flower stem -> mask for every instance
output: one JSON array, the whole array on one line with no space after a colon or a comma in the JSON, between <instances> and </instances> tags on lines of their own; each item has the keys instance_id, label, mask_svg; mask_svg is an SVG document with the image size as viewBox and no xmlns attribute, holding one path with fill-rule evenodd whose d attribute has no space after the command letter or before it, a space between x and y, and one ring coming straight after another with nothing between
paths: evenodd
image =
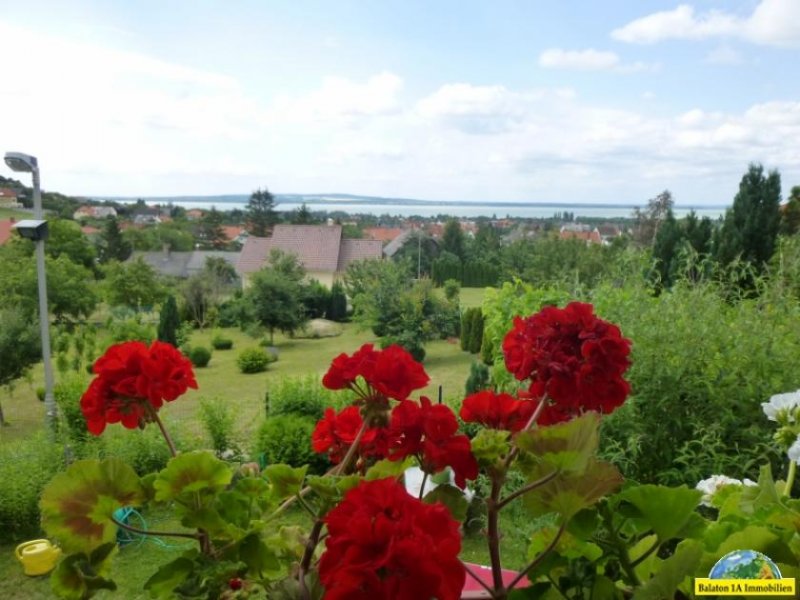
<instances>
[{"instance_id":1,"label":"flower stem","mask_svg":"<svg viewBox=\"0 0 800 600\"><path fill-rule=\"evenodd\" d=\"M158 426L166 442L173 457L177 457L177 451L174 443L154 407L149 402L145 402L149 415Z\"/></svg>"},{"instance_id":2,"label":"flower stem","mask_svg":"<svg viewBox=\"0 0 800 600\"><path fill-rule=\"evenodd\" d=\"M547 475L520 488L498 502L498 511L518 497L526 493L546 484L557 476L560 471L556 470Z\"/></svg>"},{"instance_id":3,"label":"flower stem","mask_svg":"<svg viewBox=\"0 0 800 600\"><path fill-rule=\"evenodd\" d=\"M797 464L794 460L790 460L786 483L783 491L783 495L789 497L791 496L791 490L793 486L796 474Z\"/></svg>"},{"instance_id":4,"label":"flower stem","mask_svg":"<svg viewBox=\"0 0 800 600\"><path fill-rule=\"evenodd\" d=\"M367 422L364 421L354 440L345 456L333 473L336 475L340 475L345 474L350 465L350 464L357 453L360 442L367 429Z\"/></svg>"},{"instance_id":5,"label":"flower stem","mask_svg":"<svg viewBox=\"0 0 800 600\"><path fill-rule=\"evenodd\" d=\"M562 523L562 524L554 537L544 550L540 553L523 569L517 575L508 585L508 590L512 590L526 575L531 570L541 562L557 544L565 529L566 525L566 521Z\"/></svg>"},{"instance_id":6,"label":"flower stem","mask_svg":"<svg viewBox=\"0 0 800 600\"><path fill-rule=\"evenodd\" d=\"M310 567L314 552L319 542L319 537L322 531L324 524L321 519L317 519L314 524L308 540L307 540L303 556L300 564L298 576L302 600L311 600L311 595L306 584L305 577Z\"/></svg>"},{"instance_id":7,"label":"flower stem","mask_svg":"<svg viewBox=\"0 0 800 600\"><path fill-rule=\"evenodd\" d=\"M492 478L491 494L487 504L488 542L495 596L499 595L501 598L504 594L504 589L502 577L502 568L500 552L499 509L499 498L504 476L503 474L495 474Z\"/></svg>"},{"instance_id":8,"label":"flower stem","mask_svg":"<svg viewBox=\"0 0 800 600\"><path fill-rule=\"evenodd\" d=\"M196 533L172 532L155 531L142 529L127 524L117 520L112 515L111 519L117 526L125 530L141 535L160 537L175 537L188 538L197 540L200 536Z\"/></svg>"},{"instance_id":9,"label":"flower stem","mask_svg":"<svg viewBox=\"0 0 800 600\"><path fill-rule=\"evenodd\" d=\"M421 502L425 494L424 493L426 482L427 484L428 473L426 470L423 475L423 479L422 480L418 498Z\"/></svg>"},{"instance_id":10,"label":"flower stem","mask_svg":"<svg viewBox=\"0 0 800 600\"><path fill-rule=\"evenodd\" d=\"M547 398L546 396L542 398L534 412L526 424L520 432L524 432L530 430L537 421L547 403ZM509 453L504 462L505 470L507 470L519 452L519 448L515 445Z\"/></svg>"}]
</instances>

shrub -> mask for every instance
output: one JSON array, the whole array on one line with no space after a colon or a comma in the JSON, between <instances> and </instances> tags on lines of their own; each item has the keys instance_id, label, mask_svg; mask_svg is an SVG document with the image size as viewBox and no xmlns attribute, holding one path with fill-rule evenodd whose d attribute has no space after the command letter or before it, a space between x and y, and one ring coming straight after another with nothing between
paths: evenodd
<instances>
[{"instance_id":1,"label":"shrub","mask_svg":"<svg viewBox=\"0 0 800 600\"><path fill-rule=\"evenodd\" d=\"M77 449L78 455L84 458L100 458L117 457L128 463L140 476L155 472L164 468L171 457L170 452L160 432L157 427L145 427L143 431L134 432L123 429L118 426L106 428L101 437L97 438L92 437L81 447ZM181 450L190 450L176 439L173 430L173 439Z\"/></svg>"},{"instance_id":2,"label":"shrub","mask_svg":"<svg viewBox=\"0 0 800 600\"><path fill-rule=\"evenodd\" d=\"M205 347L201 346L189 348L188 356L194 366L200 368L206 367L211 359L211 351Z\"/></svg>"},{"instance_id":3,"label":"shrub","mask_svg":"<svg viewBox=\"0 0 800 600\"><path fill-rule=\"evenodd\" d=\"M449 279L444 282L444 290L445 298L450 301L457 301L459 297L461 285L459 281L455 279Z\"/></svg>"},{"instance_id":4,"label":"shrub","mask_svg":"<svg viewBox=\"0 0 800 600\"><path fill-rule=\"evenodd\" d=\"M258 373L266 370L269 363L273 362L267 352L260 348L247 348L241 352L237 358L237 364L241 373L246 374Z\"/></svg>"},{"instance_id":5,"label":"shrub","mask_svg":"<svg viewBox=\"0 0 800 600\"><path fill-rule=\"evenodd\" d=\"M114 343L120 343L126 341L141 341L149 345L155 338L155 331L152 325L142 323L140 316L135 316L119 320L117 319L109 319L108 328L110 333L111 339Z\"/></svg>"},{"instance_id":6,"label":"shrub","mask_svg":"<svg viewBox=\"0 0 800 600\"><path fill-rule=\"evenodd\" d=\"M211 439L212 447L219 456L227 450L237 450L233 441L233 432L235 419L229 402L219 398L210 399L202 398L200 402L200 416L205 429Z\"/></svg>"},{"instance_id":7,"label":"shrub","mask_svg":"<svg viewBox=\"0 0 800 600\"><path fill-rule=\"evenodd\" d=\"M284 463L296 467L309 464L309 473L322 474L329 468L330 463L324 455L320 455L314 452L311 446L311 436L315 426L315 420L298 415L286 414L267 418L258 430L256 445L256 452L262 465Z\"/></svg>"},{"instance_id":8,"label":"shrub","mask_svg":"<svg viewBox=\"0 0 800 600\"><path fill-rule=\"evenodd\" d=\"M86 376L73 375L62 378L54 387L54 397L59 411L66 427L66 432L70 441L76 444L83 444L88 437L86 422L80 406L80 399L87 387L88 382Z\"/></svg>"},{"instance_id":9,"label":"shrub","mask_svg":"<svg viewBox=\"0 0 800 600\"><path fill-rule=\"evenodd\" d=\"M158 328L158 339L171 344L177 347L179 346L177 339L177 330L180 324L180 320L177 305L174 296L169 295L161 309Z\"/></svg>"},{"instance_id":10,"label":"shrub","mask_svg":"<svg viewBox=\"0 0 800 600\"><path fill-rule=\"evenodd\" d=\"M347 300L344 289L341 283L337 281L332 286L328 308L326 312L326 318L330 320L340 322L346 320L347 316Z\"/></svg>"},{"instance_id":11,"label":"shrub","mask_svg":"<svg viewBox=\"0 0 800 600\"><path fill-rule=\"evenodd\" d=\"M490 381L489 370L487 366L480 362L472 362L470 369L470 373L465 384L465 393L469 395L490 387Z\"/></svg>"},{"instance_id":12,"label":"shrub","mask_svg":"<svg viewBox=\"0 0 800 600\"><path fill-rule=\"evenodd\" d=\"M484 320L481 309L475 307L472 311L472 321L470 327L470 336L467 343L468 345L468 351L473 354L476 354L480 352L483 338Z\"/></svg>"},{"instance_id":13,"label":"shrub","mask_svg":"<svg viewBox=\"0 0 800 600\"><path fill-rule=\"evenodd\" d=\"M64 448L47 440L43 433L31 438L0 445L0 522L0 543L16 542L23 539L37 536L40 530L39 525L40 518L38 504L41 491L54 475L64 467Z\"/></svg>"},{"instance_id":14,"label":"shrub","mask_svg":"<svg viewBox=\"0 0 800 600\"><path fill-rule=\"evenodd\" d=\"M212 347L216 350L227 350L232 349L233 345L233 340L229 338L224 337L220 335L215 335L212 340Z\"/></svg>"},{"instance_id":15,"label":"shrub","mask_svg":"<svg viewBox=\"0 0 800 600\"><path fill-rule=\"evenodd\" d=\"M310 318L323 318L331 302L331 291L317 280L310 280L302 289L302 303L305 309L306 315Z\"/></svg>"},{"instance_id":16,"label":"shrub","mask_svg":"<svg viewBox=\"0 0 800 600\"><path fill-rule=\"evenodd\" d=\"M268 395L267 412L270 417L287 414L295 414L319 420L323 414L324 408L338 402L340 395L321 386L318 377L309 375L305 377L283 379L275 385L270 388Z\"/></svg>"}]
</instances>

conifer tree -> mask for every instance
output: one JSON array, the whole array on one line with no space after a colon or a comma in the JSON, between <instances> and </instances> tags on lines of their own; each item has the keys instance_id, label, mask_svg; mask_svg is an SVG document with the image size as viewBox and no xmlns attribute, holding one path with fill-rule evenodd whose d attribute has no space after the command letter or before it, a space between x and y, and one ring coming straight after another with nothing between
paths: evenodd
<instances>
[{"instance_id":1,"label":"conifer tree","mask_svg":"<svg viewBox=\"0 0 800 600\"><path fill-rule=\"evenodd\" d=\"M168 343L176 347L178 346L177 337L177 331L180 324L180 318L178 312L177 305L174 296L169 295L161 309L157 335L158 340Z\"/></svg>"}]
</instances>

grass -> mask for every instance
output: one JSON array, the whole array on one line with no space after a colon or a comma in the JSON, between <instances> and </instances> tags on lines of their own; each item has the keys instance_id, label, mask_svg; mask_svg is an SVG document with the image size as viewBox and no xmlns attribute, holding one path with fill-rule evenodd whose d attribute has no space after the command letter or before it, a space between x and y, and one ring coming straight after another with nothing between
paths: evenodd
<instances>
[{"instance_id":1,"label":"grass","mask_svg":"<svg viewBox=\"0 0 800 600\"><path fill-rule=\"evenodd\" d=\"M29 218L31 218L32 213L30 211L26 211L17 209L4 208L0 208L0 220L5 220L11 218L18 220Z\"/></svg>"}]
</instances>

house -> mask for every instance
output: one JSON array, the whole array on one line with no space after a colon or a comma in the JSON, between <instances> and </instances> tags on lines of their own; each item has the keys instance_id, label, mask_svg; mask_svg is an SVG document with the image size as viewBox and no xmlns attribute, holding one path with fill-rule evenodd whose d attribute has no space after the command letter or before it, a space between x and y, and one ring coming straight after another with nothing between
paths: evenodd
<instances>
[{"instance_id":1,"label":"house","mask_svg":"<svg viewBox=\"0 0 800 600\"><path fill-rule=\"evenodd\" d=\"M73 219L77 221L90 218L99 219L110 217L117 218L117 212L113 207L105 206L101 206L83 205L76 210L73 214Z\"/></svg>"},{"instance_id":2,"label":"house","mask_svg":"<svg viewBox=\"0 0 800 600\"><path fill-rule=\"evenodd\" d=\"M384 247L383 252L384 256L391 258L409 241L414 234L416 230L408 229L402 232L401 234L396 237Z\"/></svg>"},{"instance_id":3,"label":"house","mask_svg":"<svg viewBox=\"0 0 800 600\"><path fill-rule=\"evenodd\" d=\"M364 235L368 238L374 240L378 240L384 243L389 243L399 236L405 230L401 228L379 227L364 228Z\"/></svg>"},{"instance_id":4,"label":"house","mask_svg":"<svg viewBox=\"0 0 800 600\"><path fill-rule=\"evenodd\" d=\"M225 236L228 241L240 244L243 244L249 234L245 228L241 226L234 226L224 225L222 227Z\"/></svg>"},{"instance_id":5,"label":"house","mask_svg":"<svg viewBox=\"0 0 800 600\"><path fill-rule=\"evenodd\" d=\"M610 244L613 239L622 236L622 231L616 225L609 223L597 225L597 229L604 244Z\"/></svg>"},{"instance_id":6,"label":"house","mask_svg":"<svg viewBox=\"0 0 800 600\"><path fill-rule=\"evenodd\" d=\"M603 244L601 236L597 228L592 228L588 225L575 223L569 223L562 226L559 233L559 239L565 240L576 239L584 241L588 244Z\"/></svg>"},{"instance_id":7,"label":"house","mask_svg":"<svg viewBox=\"0 0 800 600\"><path fill-rule=\"evenodd\" d=\"M7 220L0 220L0 247L4 244L11 238L13 231L13 227L15 224L15 219L12 218Z\"/></svg>"},{"instance_id":8,"label":"house","mask_svg":"<svg viewBox=\"0 0 800 600\"><path fill-rule=\"evenodd\" d=\"M224 259L230 264L235 267L239 259L240 252L208 251L202 251L198 250L186 252L174 252L165 247L162 251L148 252L136 251L126 262L134 261L140 258L154 269L159 275L178 278L187 278L203 269L207 258L211 257Z\"/></svg>"},{"instance_id":9,"label":"house","mask_svg":"<svg viewBox=\"0 0 800 600\"><path fill-rule=\"evenodd\" d=\"M18 201L17 192L11 188L0 188L0 207L5 208L22 208L22 205Z\"/></svg>"},{"instance_id":10,"label":"house","mask_svg":"<svg viewBox=\"0 0 800 600\"><path fill-rule=\"evenodd\" d=\"M342 238L342 225L276 225L270 238L250 236L245 240L236 269L242 280L244 288L248 286L248 278L266 265L271 250L275 249L296 255L301 265L305 268L308 278L317 280L328 287L344 273L349 265L357 260L382 258L382 242L378 240L348 239Z\"/></svg>"},{"instance_id":11,"label":"house","mask_svg":"<svg viewBox=\"0 0 800 600\"><path fill-rule=\"evenodd\" d=\"M204 215L204 211L200 209L191 209L186 211L185 215L186 215L187 220L193 221L202 219Z\"/></svg>"},{"instance_id":12,"label":"house","mask_svg":"<svg viewBox=\"0 0 800 600\"><path fill-rule=\"evenodd\" d=\"M133 221L134 225L157 225L161 223L161 219L158 215L150 214L136 214Z\"/></svg>"}]
</instances>

